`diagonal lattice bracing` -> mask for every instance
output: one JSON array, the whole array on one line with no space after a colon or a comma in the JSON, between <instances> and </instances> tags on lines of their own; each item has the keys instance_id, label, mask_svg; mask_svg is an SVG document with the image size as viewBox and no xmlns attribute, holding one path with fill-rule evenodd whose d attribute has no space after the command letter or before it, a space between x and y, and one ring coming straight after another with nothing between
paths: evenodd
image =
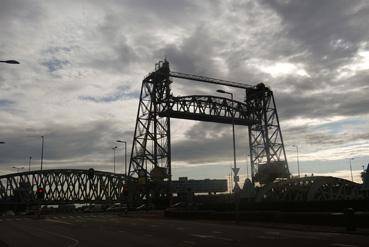
<instances>
[{"instance_id":1,"label":"diagonal lattice bracing","mask_svg":"<svg viewBox=\"0 0 369 247\"><path fill-rule=\"evenodd\" d=\"M277 178L288 178L290 175L284 147L282 135L273 94L273 92L262 83L255 87L246 90L246 103L251 114L251 117L254 121L249 126L250 157L252 166L252 177L255 181L263 184L272 182Z\"/></svg>"},{"instance_id":2,"label":"diagonal lattice bracing","mask_svg":"<svg viewBox=\"0 0 369 247\"><path fill-rule=\"evenodd\" d=\"M11 174L0 176L0 204L37 204L36 195L36 190L41 187L45 189L45 197L42 204L85 203L95 203L116 202L120 200L126 180L125 175L98 171L95 172L93 177L89 177L88 170L66 169L51 170L35 171Z\"/></svg>"}]
</instances>

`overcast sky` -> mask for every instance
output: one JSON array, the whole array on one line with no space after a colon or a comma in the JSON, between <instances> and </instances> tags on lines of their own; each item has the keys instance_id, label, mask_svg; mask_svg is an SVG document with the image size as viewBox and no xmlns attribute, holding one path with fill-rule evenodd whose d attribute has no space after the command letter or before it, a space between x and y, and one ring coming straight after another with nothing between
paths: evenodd
<instances>
[{"instance_id":1,"label":"overcast sky","mask_svg":"<svg viewBox=\"0 0 369 247\"><path fill-rule=\"evenodd\" d=\"M32 169L40 169L41 134L45 136L45 168L95 168L112 172L114 140L121 139L128 141L128 149L130 154L139 97L139 90L143 77L153 70L155 62L166 57L174 71L203 75L253 84L263 82L274 91L291 172L296 174L296 150L292 145L299 145L301 173L332 175L350 179L348 158L355 157L352 163L356 181L363 164L369 163L369 42L369 4L364 0L263 0L257 1L197 0L104 0L63 0L55 1L33 0L0 0L0 59L17 59L21 65L0 64L0 141L7 142L0 146L0 174L16 171L12 167L28 167L28 160L32 155ZM172 120L173 177L186 176L194 178L224 178L230 171L232 160L232 145L231 126L183 120ZM173 84L174 95L188 95L194 93L213 94L217 88L206 85L179 81ZM247 128L237 127L237 141L238 161L242 174L246 173L246 157L248 153ZM123 167L123 148L119 145L117 160L118 170Z\"/></svg>"}]
</instances>

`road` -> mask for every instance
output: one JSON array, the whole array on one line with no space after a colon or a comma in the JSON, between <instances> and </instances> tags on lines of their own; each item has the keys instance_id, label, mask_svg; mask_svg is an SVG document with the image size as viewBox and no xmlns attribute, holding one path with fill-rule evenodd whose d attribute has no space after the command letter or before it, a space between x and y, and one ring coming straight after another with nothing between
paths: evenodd
<instances>
[{"instance_id":1,"label":"road","mask_svg":"<svg viewBox=\"0 0 369 247\"><path fill-rule=\"evenodd\" d=\"M120 216L112 214L83 214L79 215L60 215L48 216L38 219L23 217L0 218L0 247L7 246L14 246L18 247L25 246L55 247L90 246L158 246L162 247L173 246L181 246L185 247L194 246L256 246L260 247L267 246L312 246L316 247L321 246L351 247L360 246L369 246L369 236L337 233L313 232L308 232L265 227L250 226L201 221L174 220L157 217L131 216Z\"/></svg>"}]
</instances>

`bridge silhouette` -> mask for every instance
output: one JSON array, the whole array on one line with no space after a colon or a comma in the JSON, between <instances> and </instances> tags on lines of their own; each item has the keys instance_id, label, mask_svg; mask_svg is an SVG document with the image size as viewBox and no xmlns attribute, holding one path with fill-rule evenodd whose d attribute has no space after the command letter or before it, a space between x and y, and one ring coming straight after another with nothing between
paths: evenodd
<instances>
[{"instance_id":1,"label":"bridge silhouette","mask_svg":"<svg viewBox=\"0 0 369 247\"><path fill-rule=\"evenodd\" d=\"M15 173L0 176L0 204L39 204L36 191L40 188L45 192L41 204L100 203L109 203L120 202L124 195L124 189L129 187L130 198L136 200L152 198L157 196L168 199L172 194L171 147L170 118L176 118L248 126L249 149L251 172L251 179L250 184L253 190L256 183L262 186L258 194L253 196L256 202L276 201L348 200L361 198L358 184L342 179L330 177L314 177L292 178L289 170L273 92L262 83L252 86L245 84L206 77L170 71L168 61L160 61L156 66L154 71L144 78L142 83L128 172L126 175L100 171L76 169L54 169ZM236 88L245 93L245 100L242 102L227 98L210 95L193 95L177 97L172 95L170 87L173 78L184 79Z\"/></svg>"},{"instance_id":2,"label":"bridge silhouette","mask_svg":"<svg viewBox=\"0 0 369 247\"><path fill-rule=\"evenodd\" d=\"M9 174L0 176L0 204L7 204L11 205L22 204L30 205L40 203L36 195L37 188L43 188L45 191L45 196L41 203L47 205L82 203L94 203L99 204L121 202L123 197L124 186L127 186L128 178L124 175L101 171L94 171L93 177L89 170L75 169L53 169L49 170L42 170ZM320 201L355 200L366 198L362 192L359 184L340 178L321 176L308 176L310 177L294 178L269 184L263 187L255 196L255 202L279 202Z\"/></svg>"},{"instance_id":3,"label":"bridge silhouette","mask_svg":"<svg viewBox=\"0 0 369 247\"><path fill-rule=\"evenodd\" d=\"M42 170L9 174L0 176L0 204L38 204L36 194L37 188L43 188L46 192L41 204L60 204L83 203L95 203L118 202L122 195L123 189L126 179L125 175L101 171L95 171L91 175L91 170L73 169L53 169L49 170Z\"/></svg>"},{"instance_id":4,"label":"bridge silhouette","mask_svg":"<svg viewBox=\"0 0 369 247\"><path fill-rule=\"evenodd\" d=\"M129 167L129 176L136 177L144 176L151 179L152 171L162 170L162 180L170 182L172 178L171 159L171 118L177 118L228 124L244 125L248 127L248 136L243 137L249 140L249 148L252 182L263 184L272 182L277 178L290 178L289 170L273 92L262 83L252 86L247 84L170 71L169 61L164 60L157 63L154 71L145 77L142 83ZM222 97L211 95L192 95L180 97L172 95L171 84L175 83L174 79L181 79L189 81L219 85L237 89L240 93L244 93L244 102Z\"/></svg>"}]
</instances>

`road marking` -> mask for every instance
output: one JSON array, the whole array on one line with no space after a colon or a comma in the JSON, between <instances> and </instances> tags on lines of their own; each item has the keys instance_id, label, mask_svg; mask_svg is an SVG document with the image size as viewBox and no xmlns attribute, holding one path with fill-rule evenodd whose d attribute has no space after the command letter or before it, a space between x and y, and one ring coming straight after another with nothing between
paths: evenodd
<instances>
[{"instance_id":1,"label":"road marking","mask_svg":"<svg viewBox=\"0 0 369 247\"><path fill-rule=\"evenodd\" d=\"M276 238L272 236L257 236L257 238L262 239L268 239L271 240Z\"/></svg>"},{"instance_id":2,"label":"road marking","mask_svg":"<svg viewBox=\"0 0 369 247\"><path fill-rule=\"evenodd\" d=\"M214 238L214 236L210 235L195 234L191 234L191 236L192 236L200 238Z\"/></svg>"},{"instance_id":3,"label":"road marking","mask_svg":"<svg viewBox=\"0 0 369 247\"><path fill-rule=\"evenodd\" d=\"M195 245L196 243L197 242L189 241L183 241L183 243L191 245Z\"/></svg>"},{"instance_id":4,"label":"road marking","mask_svg":"<svg viewBox=\"0 0 369 247\"><path fill-rule=\"evenodd\" d=\"M75 239L71 237L56 233L43 230L43 231L52 235L59 236L59 237L67 239L72 241L74 242L66 247L73 247L78 245L79 244L79 240Z\"/></svg>"},{"instance_id":5,"label":"road marking","mask_svg":"<svg viewBox=\"0 0 369 247\"><path fill-rule=\"evenodd\" d=\"M332 243L331 246L344 247L358 247L355 245L345 244L337 243Z\"/></svg>"},{"instance_id":6,"label":"road marking","mask_svg":"<svg viewBox=\"0 0 369 247\"><path fill-rule=\"evenodd\" d=\"M200 238L213 239L220 240L229 241L233 241L233 239L228 238L218 237L211 235L194 234L191 234L191 236Z\"/></svg>"},{"instance_id":7,"label":"road marking","mask_svg":"<svg viewBox=\"0 0 369 247\"><path fill-rule=\"evenodd\" d=\"M73 224L68 222L52 219L45 219L45 221L58 223L70 225L74 225Z\"/></svg>"}]
</instances>

